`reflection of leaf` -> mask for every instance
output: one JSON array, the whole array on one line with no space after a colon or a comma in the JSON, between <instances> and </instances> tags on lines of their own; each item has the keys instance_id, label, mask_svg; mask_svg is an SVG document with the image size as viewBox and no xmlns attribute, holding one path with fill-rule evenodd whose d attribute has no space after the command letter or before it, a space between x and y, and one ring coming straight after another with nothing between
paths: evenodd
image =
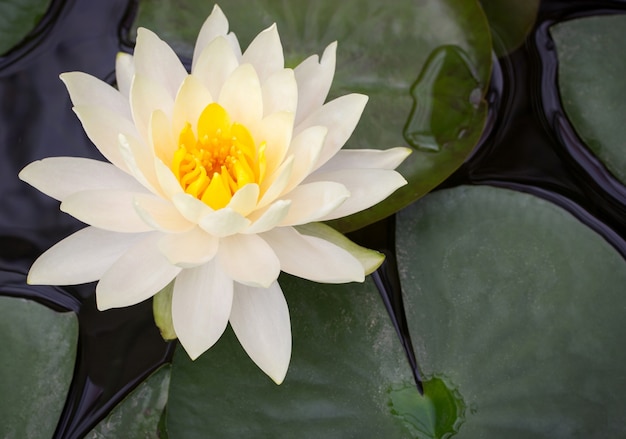
<instances>
[{"instance_id":1,"label":"reflection of leaf","mask_svg":"<svg viewBox=\"0 0 626 439\"><path fill-rule=\"evenodd\" d=\"M8 51L21 41L37 24L49 6L50 0L4 0L0 2L0 56Z\"/></svg>"},{"instance_id":2,"label":"reflection of leaf","mask_svg":"<svg viewBox=\"0 0 626 439\"><path fill-rule=\"evenodd\" d=\"M336 75L330 98L352 92L366 93L370 98L360 123L345 147L385 149L410 143L403 136L403 128L411 112L413 102L411 88L433 52L440 50L448 54L435 76L432 99L434 130L443 146L439 152L415 151L399 169L410 184L373 209L335 222L334 226L344 231L358 228L393 213L431 190L458 168L479 140L486 116L486 106L480 103L487 87L491 68L491 41L488 25L477 0L422 0L416 4L415 0L396 0L389 2L355 0L302 2L232 0L221 5L229 19L231 28L245 47L256 33L273 22L277 23L284 47L287 65L294 66L312 53L321 53L325 46L335 40L339 41ZM144 1L137 24L151 28L189 55L193 41L182 33L200 27L202 12L207 10L206 2L191 0L176 3L174 8L171 2L148 2ZM445 86L454 91L454 96L439 93ZM193 21L186 22L183 16Z\"/></svg>"},{"instance_id":3,"label":"reflection of leaf","mask_svg":"<svg viewBox=\"0 0 626 439\"><path fill-rule=\"evenodd\" d=\"M424 374L444 374L456 385L469 407L458 437L477 438L520 438L625 437L626 431L622 416L626 406L624 361L626 354L623 348L626 271L625 261L604 239L563 210L545 201L526 194L487 187L460 187L430 194L398 215L397 235L399 264L410 327Z\"/></svg>"},{"instance_id":4,"label":"reflection of leaf","mask_svg":"<svg viewBox=\"0 0 626 439\"><path fill-rule=\"evenodd\" d=\"M59 313L31 301L0 296L0 333L2 337L2 348L0 352L0 429L0 438L36 438L49 439L53 434L63 407L74 369L78 328L76 316L72 313Z\"/></svg>"},{"instance_id":5,"label":"reflection of leaf","mask_svg":"<svg viewBox=\"0 0 626 439\"><path fill-rule=\"evenodd\" d=\"M156 439L160 437L157 433L158 424L162 413L166 405L170 375L170 366L163 366L142 383L131 393L101 422L85 438L90 439L144 438L149 439Z\"/></svg>"},{"instance_id":6,"label":"reflection of leaf","mask_svg":"<svg viewBox=\"0 0 626 439\"><path fill-rule=\"evenodd\" d=\"M564 22L554 25L550 30L556 44L559 64L558 77L560 91L564 108L575 129L585 143L621 182L626 182L626 159L624 138L626 130L624 124L626 108L626 49L623 44L626 39L626 15L591 17Z\"/></svg>"},{"instance_id":7,"label":"reflection of leaf","mask_svg":"<svg viewBox=\"0 0 626 439\"><path fill-rule=\"evenodd\" d=\"M479 0L486 14L493 33L495 37L494 47L498 55L502 56L513 51L523 43L526 37L532 29L536 19L540 0Z\"/></svg>"}]
</instances>

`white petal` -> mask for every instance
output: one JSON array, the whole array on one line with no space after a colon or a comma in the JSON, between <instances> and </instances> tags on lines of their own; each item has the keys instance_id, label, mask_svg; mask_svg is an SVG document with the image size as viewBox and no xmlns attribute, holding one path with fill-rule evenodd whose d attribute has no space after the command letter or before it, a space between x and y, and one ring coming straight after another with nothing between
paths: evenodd
<instances>
[{"instance_id":1,"label":"white petal","mask_svg":"<svg viewBox=\"0 0 626 439\"><path fill-rule=\"evenodd\" d=\"M313 171L323 147L327 131L327 127L318 126L314 126L306 129L299 133L292 141L287 153L293 156L293 168L287 184L283 190L283 193L290 191L298 185Z\"/></svg>"},{"instance_id":2,"label":"white petal","mask_svg":"<svg viewBox=\"0 0 626 439\"><path fill-rule=\"evenodd\" d=\"M298 88L294 73L292 69L282 69L269 76L262 84L262 92L264 111L264 116L281 111L287 111L295 114L297 109L298 97Z\"/></svg>"},{"instance_id":3,"label":"white petal","mask_svg":"<svg viewBox=\"0 0 626 439\"><path fill-rule=\"evenodd\" d=\"M258 130L256 132L255 140L265 142L267 146L265 151L266 159L266 171L268 175L274 172L283 161L286 152L290 143L293 130L293 113L285 112L277 112L266 117L262 120Z\"/></svg>"},{"instance_id":4,"label":"white petal","mask_svg":"<svg viewBox=\"0 0 626 439\"><path fill-rule=\"evenodd\" d=\"M119 113L124 117L130 120L131 118L130 108L128 100L124 95L107 83L91 75L81 72L68 72L60 75L60 79L63 81L67 88L74 106L101 106L115 113Z\"/></svg>"},{"instance_id":5,"label":"white petal","mask_svg":"<svg viewBox=\"0 0 626 439\"><path fill-rule=\"evenodd\" d=\"M328 130L323 149L320 155L316 168L324 164L339 151L351 135L357 124L368 100L367 96L359 94L351 94L337 98L321 107L296 127L296 134L300 133L303 129L316 125L326 126Z\"/></svg>"},{"instance_id":6,"label":"white petal","mask_svg":"<svg viewBox=\"0 0 626 439\"><path fill-rule=\"evenodd\" d=\"M190 221L197 224L204 217L214 212L209 206L196 198L182 191L172 196L172 202L183 216Z\"/></svg>"},{"instance_id":7,"label":"white petal","mask_svg":"<svg viewBox=\"0 0 626 439\"><path fill-rule=\"evenodd\" d=\"M385 256L381 253L377 251L368 249L360 246L350 240L342 234L326 224L320 223L310 223L294 227L300 234L320 238L344 249L360 262L366 275L370 274L374 271L383 263Z\"/></svg>"},{"instance_id":8,"label":"white petal","mask_svg":"<svg viewBox=\"0 0 626 439\"><path fill-rule=\"evenodd\" d=\"M166 114L161 110L156 110L151 115L149 122L149 145L151 145L151 154L152 158L157 157L164 163L172 163L174 153L178 147L176 136L177 134L172 132L171 127L172 124Z\"/></svg>"},{"instance_id":9,"label":"white petal","mask_svg":"<svg viewBox=\"0 0 626 439\"><path fill-rule=\"evenodd\" d=\"M147 77L137 74L134 78L130 91L130 96L131 108L134 122L141 137L146 143L150 143L150 120L154 111L161 110L170 118L173 110L174 100L169 94L167 90L160 84L151 80Z\"/></svg>"},{"instance_id":10,"label":"white petal","mask_svg":"<svg viewBox=\"0 0 626 439\"><path fill-rule=\"evenodd\" d=\"M191 230L195 225L184 218L172 203L153 195L134 195L134 206L138 214L142 220L157 230L174 233L179 233Z\"/></svg>"},{"instance_id":11,"label":"white petal","mask_svg":"<svg viewBox=\"0 0 626 439\"><path fill-rule=\"evenodd\" d=\"M226 39L229 43L234 54L239 63L240 59L241 61L242 53L241 48L237 37L235 33L231 32L226 35Z\"/></svg>"},{"instance_id":12,"label":"white petal","mask_svg":"<svg viewBox=\"0 0 626 439\"><path fill-rule=\"evenodd\" d=\"M350 193L350 197L336 209L331 211L324 215L319 217L318 221L323 221L343 217L366 209L376 204L386 198L397 189L407 184L406 180L397 172L393 170L379 169L347 169L334 171L314 173L305 180L305 183L313 182L334 181L340 183L346 187Z\"/></svg>"},{"instance_id":13,"label":"white petal","mask_svg":"<svg viewBox=\"0 0 626 439\"><path fill-rule=\"evenodd\" d=\"M193 130L197 135L197 122L202 112L213 100L212 96L206 87L194 75L189 75L183 83L176 97L174 105L172 124L174 133L179 134L188 122L191 124Z\"/></svg>"},{"instance_id":14,"label":"white petal","mask_svg":"<svg viewBox=\"0 0 626 439\"><path fill-rule=\"evenodd\" d=\"M184 67L175 53L168 44L163 41L155 34L150 30L140 27L137 31L136 45L134 52L134 63L136 75L143 76L161 85L165 88L172 99L175 97L177 92L187 73Z\"/></svg>"},{"instance_id":15,"label":"white petal","mask_svg":"<svg viewBox=\"0 0 626 439\"><path fill-rule=\"evenodd\" d=\"M199 267L185 270L175 279L172 303L172 313L174 328L179 340L192 360L194 360L211 347L222 335L228 323L233 299L233 281L222 272L214 261Z\"/></svg>"},{"instance_id":16,"label":"white petal","mask_svg":"<svg viewBox=\"0 0 626 439\"><path fill-rule=\"evenodd\" d=\"M144 143L132 137L121 134L118 137L118 144L126 165L130 172L138 182L153 193L160 193L160 186L154 166L154 157L152 153Z\"/></svg>"},{"instance_id":17,"label":"white petal","mask_svg":"<svg viewBox=\"0 0 626 439\"><path fill-rule=\"evenodd\" d=\"M136 137L138 135L137 130L133 122L117 113L113 112L102 107L90 106L78 106L73 108L81 123L87 135L94 144L107 160L122 170L127 171L127 168L118 146L118 137L120 133Z\"/></svg>"},{"instance_id":18,"label":"white petal","mask_svg":"<svg viewBox=\"0 0 626 439\"><path fill-rule=\"evenodd\" d=\"M212 97L218 97L224 83L234 70L239 66L239 62L233 51L231 44L223 37L217 37L202 51L199 57L194 62L192 73L208 90Z\"/></svg>"},{"instance_id":19,"label":"white petal","mask_svg":"<svg viewBox=\"0 0 626 439\"><path fill-rule=\"evenodd\" d=\"M231 325L239 341L246 352L257 365L262 370L275 382L279 384L283 381L289 365L291 354L291 327L288 307L283 294L277 282L273 282L269 288L254 288L236 283L230 319Z\"/></svg>"},{"instance_id":20,"label":"white petal","mask_svg":"<svg viewBox=\"0 0 626 439\"><path fill-rule=\"evenodd\" d=\"M118 52L115 65L116 79L117 85L120 92L127 100L128 98L132 79L135 73L134 60L132 55L122 52Z\"/></svg>"},{"instance_id":21,"label":"white petal","mask_svg":"<svg viewBox=\"0 0 626 439\"><path fill-rule=\"evenodd\" d=\"M354 281L360 282L364 281L364 270L359 260L346 250L321 238L299 234L293 227L278 227L262 235L275 252L281 262L281 270L290 274L316 282L331 283L342 283Z\"/></svg>"},{"instance_id":22,"label":"white petal","mask_svg":"<svg viewBox=\"0 0 626 439\"><path fill-rule=\"evenodd\" d=\"M226 36L229 27L227 19L222 10L216 5L214 5L212 12L203 24L197 38L194 49L192 71L194 69L200 55L207 45L213 41L217 36Z\"/></svg>"},{"instance_id":23,"label":"white petal","mask_svg":"<svg viewBox=\"0 0 626 439\"><path fill-rule=\"evenodd\" d=\"M205 263L214 258L217 251L219 239L206 233L201 229L196 227L187 232L176 234L166 234L159 242L159 250L167 257L171 264L176 265L182 268L191 268Z\"/></svg>"},{"instance_id":24,"label":"white petal","mask_svg":"<svg viewBox=\"0 0 626 439\"><path fill-rule=\"evenodd\" d=\"M227 207L235 211L241 215L246 216L256 208L259 196L259 186L256 184L250 183L238 190L233 196Z\"/></svg>"},{"instance_id":25,"label":"white petal","mask_svg":"<svg viewBox=\"0 0 626 439\"><path fill-rule=\"evenodd\" d=\"M225 108L233 122L237 122L242 124L252 131L254 131L253 127L258 126L263 114L263 109L262 94L258 77L253 67L249 64L242 64L234 70L225 82L219 94L218 103ZM258 142L264 139L254 139Z\"/></svg>"},{"instance_id":26,"label":"white petal","mask_svg":"<svg viewBox=\"0 0 626 439\"><path fill-rule=\"evenodd\" d=\"M300 185L284 196L283 199L290 200L292 204L286 217L280 224L284 226L304 224L309 222L316 221L332 212L350 197L350 192L341 184L329 181L324 181L305 184Z\"/></svg>"},{"instance_id":27,"label":"white petal","mask_svg":"<svg viewBox=\"0 0 626 439\"><path fill-rule=\"evenodd\" d=\"M215 236L220 237L228 236L239 232L246 228L250 223L250 221L237 212L230 208L226 207L210 213L201 218L199 222L200 227L207 232Z\"/></svg>"},{"instance_id":28,"label":"white petal","mask_svg":"<svg viewBox=\"0 0 626 439\"><path fill-rule=\"evenodd\" d=\"M157 248L157 244L162 235L158 233L150 233L134 245L126 252L105 272L96 288L96 299L98 310L130 306L142 302L157 293L173 280L180 272L181 268L170 264Z\"/></svg>"},{"instance_id":29,"label":"white petal","mask_svg":"<svg viewBox=\"0 0 626 439\"><path fill-rule=\"evenodd\" d=\"M337 42L332 42L325 50L319 63L317 55L313 55L305 60L299 65L294 70L298 86L298 107L296 117L296 124L300 123L323 104L329 92L335 70Z\"/></svg>"},{"instance_id":30,"label":"white petal","mask_svg":"<svg viewBox=\"0 0 626 439\"><path fill-rule=\"evenodd\" d=\"M404 147L396 147L385 150L365 149L342 149L319 169L317 172L324 172L347 169L385 169L392 170L398 167L411 153L411 149Z\"/></svg>"},{"instance_id":31,"label":"white petal","mask_svg":"<svg viewBox=\"0 0 626 439\"><path fill-rule=\"evenodd\" d=\"M134 197L142 194L125 191L107 190L91 190L75 193L64 199L60 207L61 211L68 213L83 222L96 227L116 232L130 233L150 231L152 227L143 221L137 213L133 205Z\"/></svg>"},{"instance_id":32,"label":"white petal","mask_svg":"<svg viewBox=\"0 0 626 439\"><path fill-rule=\"evenodd\" d=\"M280 272L280 264L278 259L271 248L263 239L256 235L241 235L239 234L226 237L221 239L217 255L219 264L231 278L240 283L252 286L263 287L267 287L276 280Z\"/></svg>"},{"instance_id":33,"label":"white petal","mask_svg":"<svg viewBox=\"0 0 626 439\"><path fill-rule=\"evenodd\" d=\"M254 212L254 214L248 217L253 223L241 233L247 234L255 234L267 231L275 227L287 216L291 203L289 200L279 200L259 211Z\"/></svg>"},{"instance_id":34,"label":"white petal","mask_svg":"<svg viewBox=\"0 0 626 439\"><path fill-rule=\"evenodd\" d=\"M101 278L108 268L142 236L141 234L122 234L103 230L92 227L86 227L59 242L42 254L34 263L29 271L27 283L32 284L71 285L91 282Z\"/></svg>"},{"instance_id":35,"label":"white petal","mask_svg":"<svg viewBox=\"0 0 626 439\"><path fill-rule=\"evenodd\" d=\"M284 161L278 169L277 169L262 182L261 190L262 196L258 204L258 208L262 208L271 203L284 192L291 177L294 158L291 156Z\"/></svg>"},{"instance_id":36,"label":"white petal","mask_svg":"<svg viewBox=\"0 0 626 439\"><path fill-rule=\"evenodd\" d=\"M282 46L276 24L273 24L255 37L243 54L241 60L242 64L247 63L252 64L258 75L260 82L262 83L273 74L284 68L284 59Z\"/></svg>"},{"instance_id":37,"label":"white petal","mask_svg":"<svg viewBox=\"0 0 626 439\"><path fill-rule=\"evenodd\" d=\"M107 189L115 189L139 192L145 189L131 176L109 163L85 158L73 157L52 157L32 162L19 173L18 177L47 195L61 201L68 196L74 193L86 190Z\"/></svg>"},{"instance_id":38,"label":"white petal","mask_svg":"<svg viewBox=\"0 0 626 439\"><path fill-rule=\"evenodd\" d=\"M155 169L157 177L161 190L165 195L169 199L173 199L175 195L184 193L180 184L172 172L159 158L155 158Z\"/></svg>"}]
</instances>

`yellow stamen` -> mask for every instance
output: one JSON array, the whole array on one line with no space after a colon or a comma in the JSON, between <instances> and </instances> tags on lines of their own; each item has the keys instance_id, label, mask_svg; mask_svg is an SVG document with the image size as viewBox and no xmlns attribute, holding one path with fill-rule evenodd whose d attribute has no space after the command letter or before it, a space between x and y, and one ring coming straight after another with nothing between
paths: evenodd
<instances>
[{"instance_id":1,"label":"yellow stamen","mask_svg":"<svg viewBox=\"0 0 626 439\"><path fill-rule=\"evenodd\" d=\"M178 142L179 146L172 159L171 168L184 191L199 199L214 209L225 207L230 201L234 193L248 183L260 183L264 178L266 163L264 142L257 145L246 127L238 123L231 123L229 116L225 109L217 103L211 103L202 112L197 123L197 138L189 122L180 132Z\"/></svg>"}]
</instances>

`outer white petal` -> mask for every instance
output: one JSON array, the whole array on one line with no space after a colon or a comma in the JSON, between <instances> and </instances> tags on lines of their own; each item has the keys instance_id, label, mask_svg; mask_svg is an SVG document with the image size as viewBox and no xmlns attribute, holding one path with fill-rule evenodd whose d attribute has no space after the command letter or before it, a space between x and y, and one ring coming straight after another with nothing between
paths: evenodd
<instances>
[{"instance_id":1,"label":"outer white petal","mask_svg":"<svg viewBox=\"0 0 626 439\"><path fill-rule=\"evenodd\" d=\"M236 68L224 83L219 95L218 103L225 108L233 122L241 123L253 132L255 127L257 127L263 115L263 105L261 88L258 77L253 67L249 64L243 64ZM264 139L254 139L258 142Z\"/></svg>"},{"instance_id":2,"label":"outer white petal","mask_svg":"<svg viewBox=\"0 0 626 439\"><path fill-rule=\"evenodd\" d=\"M119 52L116 57L115 69L117 85L120 92L127 100L128 98L132 79L135 73L134 62L133 56L127 53Z\"/></svg>"},{"instance_id":3,"label":"outer white petal","mask_svg":"<svg viewBox=\"0 0 626 439\"><path fill-rule=\"evenodd\" d=\"M197 77L190 75L185 79L175 99L172 123L173 131L177 136L188 122L191 124L193 130L197 135L197 122L200 115L207 105L214 101L208 90Z\"/></svg>"},{"instance_id":4,"label":"outer white petal","mask_svg":"<svg viewBox=\"0 0 626 439\"><path fill-rule=\"evenodd\" d=\"M367 96L359 94L349 94L330 101L313 113L300 124L296 128L294 134L299 134L302 130L311 126L326 126L328 130L323 149L320 155L316 168L324 164L339 151L353 132L360 118L368 99Z\"/></svg>"},{"instance_id":5,"label":"outer white petal","mask_svg":"<svg viewBox=\"0 0 626 439\"><path fill-rule=\"evenodd\" d=\"M226 35L226 39L229 43L237 60L240 61L242 56L242 53L240 45L237 37L235 33L231 32Z\"/></svg>"},{"instance_id":6,"label":"outer white petal","mask_svg":"<svg viewBox=\"0 0 626 439\"><path fill-rule=\"evenodd\" d=\"M154 295L172 281L180 272L181 268L170 264L157 248L157 244L162 235L158 233L151 233L134 245L115 262L103 275L96 288L96 299L98 310L130 306L143 301Z\"/></svg>"},{"instance_id":7,"label":"outer white petal","mask_svg":"<svg viewBox=\"0 0 626 439\"><path fill-rule=\"evenodd\" d=\"M136 74L130 88L130 101L133 118L138 131L143 139L146 143L150 142L150 120L154 111L161 110L170 118L173 110L174 100L164 86L146 77Z\"/></svg>"},{"instance_id":8,"label":"outer white petal","mask_svg":"<svg viewBox=\"0 0 626 439\"><path fill-rule=\"evenodd\" d=\"M134 52L134 63L136 74L148 78L153 81L162 85L167 91L172 99L175 97L178 90L187 73L184 67L175 53L168 44L163 41L155 34L150 30L140 27L137 31L137 35L136 44Z\"/></svg>"},{"instance_id":9,"label":"outer white petal","mask_svg":"<svg viewBox=\"0 0 626 439\"><path fill-rule=\"evenodd\" d=\"M247 234L255 234L267 231L277 226L288 214L291 202L287 200L278 200L265 208L258 211L248 217L253 223L241 233Z\"/></svg>"},{"instance_id":10,"label":"outer white petal","mask_svg":"<svg viewBox=\"0 0 626 439\"><path fill-rule=\"evenodd\" d=\"M230 319L231 325L241 345L253 361L275 382L279 384L283 381L287 371L291 355L291 328L288 307L283 294L277 282L273 282L268 289L255 288L235 283L235 289Z\"/></svg>"},{"instance_id":11,"label":"outer white petal","mask_svg":"<svg viewBox=\"0 0 626 439\"><path fill-rule=\"evenodd\" d=\"M246 228L250 224L250 220L244 217L239 213L228 207L211 212L199 220L199 224L202 229L211 234L218 237L223 237L235 234L240 232Z\"/></svg>"},{"instance_id":12,"label":"outer white petal","mask_svg":"<svg viewBox=\"0 0 626 439\"><path fill-rule=\"evenodd\" d=\"M137 213L134 207L134 196L143 194L125 191L107 190L89 190L73 194L64 199L60 207L61 211L68 213L83 222L96 227L110 231L128 233L144 232L153 230Z\"/></svg>"},{"instance_id":13,"label":"outer white petal","mask_svg":"<svg viewBox=\"0 0 626 439\"><path fill-rule=\"evenodd\" d=\"M285 111L296 114L298 98L298 88L293 70L291 69L282 69L269 76L262 84L262 91L264 111L264 116L281 111Z\"/></svg>"},{"instance_id":14,"label":"outer white petal","mask_svg":"<svg viewBox=\"0 0 626 439\"><path fill-rule=\"evenodd\" d=\"M213 98L218 97L221 89L224 83L234 70L239 66L239 62L230 44L225 37L217 37L202 51L200 55L194 62L192 69L192 75L196 77L208 90Z\"/></svg>"},{"instance_id":15,"label":"outer white petal","mask_svg":"<svg viewBox=\"0 0 626 439\"><path fill-rule=\"evenodd\" d=\"M161 194L160 187L155 168L154 157L151 150L142 142L132 137L121 134L118 137L118 144L128 170L135 179L151 192Z\"/></svg>"},{"instance_id":16,"label":"outer white petal","mask_svg":"<svg viewBox=\"0 0 626 439\"><path fill-rule=\"evenodd\" d=\"M259 185L252 183L246 185L233 194L233 196L227 207L233 210L243 216L246 216L256 208L259 196Z\"/></svg>"},{"instance_id":17,"label":"outer white petal","mask_svg":"<svg viewBox=\"0 0 626 439\"><path fill-rule=\"evenodd\" d=\"M397 172L393 170L379 169L348 169L326 172L317 172L308 177L305 181L305 183L315 182L334 181L343 185L350 191L350 197L342 204L335 209L318 218L317 221L323 221L343 217L366 209L376 204L386 198L397 189L407 184L406 180Z\"/></svg>"},{"instance_id":18,"label":"outer white petal","mask_svg":"<svg viewBox=\"0 0 626 439\"><path fill-rule=\"evenodd\" d=\"M68 72L60 75L60 79L63 81L67 88L74 106L100 106L119 114L128 119L131 120L130 106L126 97L117 90L105 82L91 75L81 72Z\"/></svg>"},{"instance_id":19,"label":"outer white petal","mask_svg":"<svg viewBox=\"0 0 626 439\"><path fill-rule=\"evenodd\" d=\"M227 19L222 10L216 4L212 11L212 12L203 24L197 38L194 49L192 71L194 69L200 55L207 45L213 41L217 36L226 36L229 27Z\"/></svg>"},{"instance_id":20,"label":"outer white petal","mask_svg":"<svg viewBox=\"0 0 626 439\"><path fill-rule=\"evenodd\" d=\"M152 195L134 195L134 206L138 214L144 221L155 229L165 232L178 233L185 232L190 230L196 225L184 218L172 203L151 194Z\"/></svg>"},{"instance_id":21,"label":"outer white petal","mask_svg":"<svg viewBox=\"0 0 626 439\"><path fill-rule=\"evenodd\" d=\"M36 260L29 271L27 283L32 284L71 285L91 282L99 279L118 258L128 250L142 235L138 234L122 234L103 230L92 227L86 227L73 234L51 247Z\"/></svg>"},{"instance_id":22,"label":"outer white petal","mask_svg":"<svg viewBox=\"0 0 626 439\"><path fill-rule=\"evenodd\" d=\"M262 83L273 74L284 68L284 59L282 46L276 24L273 24L255 37L243 54L241 60L241 64L250 63L255 69L258 75L260 82Z\"/></svg>"},{"instance_id":23,"label":"outer white petal","mask_svg":"<svg viewBox=\"0 0 626 439\"><path fill-rule=\"evenodd\" d=\"M313 170L318 160L320 154L322 150L327 132L327 128L320 126L314 126L306 129L299 133L292 141L288 151L289 155L293 156L293 168L287 184L283 190L283 193L290 191L303 181Z\"/></svg>"},{"instance_id":24,"label":"outer white petal","mask_svg":"<svg viewBox=\"0 0 626 439\"><path fill-rule=\"evenodd\" d=\"M71 194L86 190L109 189L126 190L136 192L145 190L133 177L109 163L85 158L73 157L52 157L32 162L19 173L18 177L47 195L61 201Z\"/></svg>"},{"instance_id":25,"label":"outer white petal","mask_svg":"<svg viewBox=\"0 0 626 439\"><path fill-rule=\"evenodd\" d=\"M411 149L404 147L396 147L385 150L365 149L342 149L321 167L316 171L321 173L331 171L347 169L385 169L392 170L398 167L411 153Z\"/></svg>"},{"instance_id":26,"label":"outer white petal","mask_svg":"<svg viewBox=\"0 0 626 439\"><path fill-rule=\"evenodd\" d=\"M329 92L335 70L337 42L332 42L325 50L319 63L318 62L318 56L314 55L306 59L299 65L295 69L295 75L298 85L298 107L296 117L296 124L300 123L323 104Z\"/></svg>"},{"instance_id":27,"label":"outer white petal","mask_svg":"<svg viewBox=\"0 0 626 439\"><path fill-rule=\"evenodd\" d=\"M324 181L305 184L300 185L287 194L283 199L290 200L291 204L288 214L283 220L280 225L284 226L304 224L309 222L316 221L334 211L350 197L350 192L342 184L330 181Z\"/></svg>"},{"instance_id":28,"label":"outer white petal","mask_svg":"<svg viewBox=\"0 0 626 439\"><path fill-rule=\"evenodd\" d=\"M233 281L222 272L215 262L210 262L202 266L182 271L175 281L172 302L172 315L174 328L179 340L192 360L194 360L213 345L222 335L228 323L233 301Z\"/></svg>"},{"instance_id":29,"label":"outer white petal","mask_svg":"<svg viewBox=\"0 0 626 439\"><path fill-rule=\"evenodd\" d=\"M86 134L107 160L122 170L127 171L126 165L118 146L118 137L120 133L126 134L132 136L138 136L137 130L133 122L118 114L102 107L92 106L76 106L73 109L81 122Z\"/></svg>"},{"instance_id":30,"label":"outer white petal","mask_svg":"<svg viewBox=\"0 0 626 439\"><path fill-rule=\"evenodd\" d=\"M276 280L280 272L280 264L278 259L271 248L263 239L256 235L244 235L239 234L230 236L221 239L217 257L220 265L223 269L231 278L240 283L252 286L261 287L267 287Z\"/></svg>"},{"instance_id":31,"label":"outer white petal","mask_svg":"<svg viewBox=\"0 0 626 439\"><path fill-rule=\"evenodd\" d=\"M167 234L160 240L158 245L161 252L167 257L171 264L176 265L182 268L191 268L205 263L214 258L218 247L219 239L206 233L201 229L197 227L187 232L178 234Z\"/></svg>"},{"instance_id":32,"label":"outer white petal","mask_svg":"<svg viewBox=\"0 0 626 439\"><path fill-rule=\"evenodd\" d=\"M261 235L270 245L280 260L282 271L303 278L318 282L329 283L342 283L354 281L360 282L364 281L364 270L359 260L346 250L321 238L299 234L293 227L278 227Z\"/></svg>"}]
</instances>

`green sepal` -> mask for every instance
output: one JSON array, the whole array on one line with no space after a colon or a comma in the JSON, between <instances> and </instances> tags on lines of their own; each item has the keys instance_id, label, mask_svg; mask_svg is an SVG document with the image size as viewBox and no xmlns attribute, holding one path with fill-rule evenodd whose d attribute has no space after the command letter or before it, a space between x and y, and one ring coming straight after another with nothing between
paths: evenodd
<instances>
[{"instance_id":1,"label":"green sepal","mask_svg":"<svg viewBox=\"0 0 626 439\"><path fill-rule=\"evenodd\" d=\"M300 225L295 227L297 231L304 235L316 237L323 239L347 251L358 260L362 265L366 275L370 274L376 270L381 265L385 258L384 254L358 245L350 240L344 235L328 225L321 223L308 223L310 224Z\"/></svg>"},{"instance_id":2,"label":"green sepal","mask_svg":"<svg viewBox=\"0 0 626 439\"><path fill-rule=\"evenodd\" d=\"M177 339L177 336L174 329L172 315L172 302L174 281L172 281L153 297L153 311L155 323L159 329L162 337L167 341Z\"/></svg>"}]
</instances>

